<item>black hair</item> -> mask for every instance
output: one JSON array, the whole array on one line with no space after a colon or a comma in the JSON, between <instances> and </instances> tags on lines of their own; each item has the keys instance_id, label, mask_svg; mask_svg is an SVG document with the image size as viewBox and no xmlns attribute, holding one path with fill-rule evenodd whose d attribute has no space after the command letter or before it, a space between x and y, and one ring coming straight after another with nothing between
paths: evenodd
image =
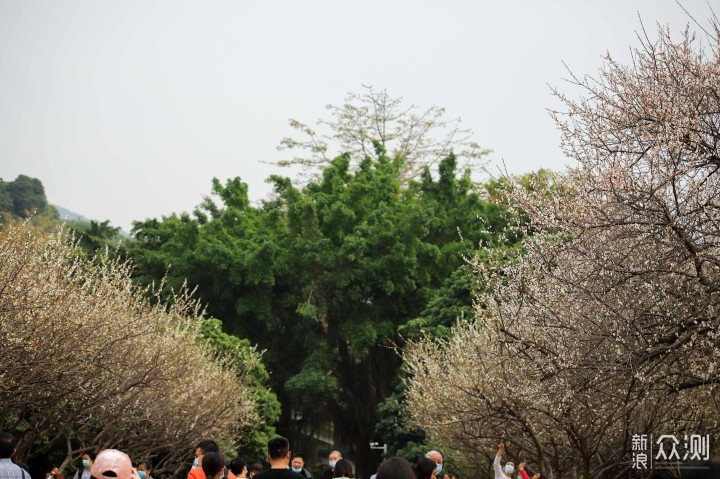
<instances>
[{"instance_id":1,"label":"black hair","mask_svg":"<svg viewBox=\"0 0 720 479\"><path fill-rule=\"evenodd\" d=\"M0 433L0 458L4 459L12 456L16 448L17 442L15 437L9 432L4 431Z\"/></svg>"},{"instance_id":2,"label":"black hair","mask_svg":"<svg viewBox=\"0 0 720 479\"><path fill-rule=\"evenodd\" d=\"M305 461L305 457L303 453L299 452L295 452L297 453L293 453L292 458L292 459L296 458L300 458L304 461Z\"/></svg>"},{"instance_id":3,"label":"black hair","mask_svg":"<svg viewBox=\"0 0 720 479\"><path fill-rule=\"evenodd\" d=\"M281 459L286 456L289 451L289 441L285 437L279 436L271 438L268 442L268 453L271 460Z\"/></svg>"},{"instance_id":4,"label":"black hair","mask_svg":"<svg viewBox=\"0 0 720 479\"><path fill-rule=\"evenodd\" d=\"M264 469L262 464L258 463L253 463L248 467L248 471L251 472L255 473L262 472Z\"/></svg>"},{"instance_id":5,"label":"black hair","mask_svg":"<svg viewBox=\"0 0 720 479\"><path fill-rule=\"evenodd\" d=\"M150 460L141 460L137 462L136 467L136 468L140 466L141 465L145 465L145 466L148 471L152 471L153 468Z\"/></svg>"},{"instance_id":6,"label":"black hair","mask_svg":"<svg viewBox=\"0 0 720 479\"><path fill-rule=\"evenodd\" d=\"M232 460L231 460L228 466L231 471L237 476L239 475L246 466L246 460L240 457L238 457Z\"/></svg>"},{"instance_id":7,"label":"black hair","mask_svg":"<svg viewBox=\"0 0 720 479\"><path fill-rule=\"evenodd\" d=\"M225 465L224 457L218 452L206 452L203 457L201 466L205 474L207 479L212 479L220 472L224 469Z\"/></svg>"},{"instance_id":8,"label":"black hair","mask_svg":"<svg viewBox=\"0 0 720 479\"><path fill-rule=\"evenodd\" d=\"M216 442L212 440L207 439L201 441L196 445L195 449L201 449L204 453L215 452L219 452L219 448Z\"/></svg>"},{"instance_id":9,"label":"black hair","mask_svg":"<svg viewBox=\"0 0 720 479\"><path fill-rule=\"evenodd\" d=\"M433 473L437 469L437 464L433 460L426 458L421 458L415 466L415 475L416 479L430 479Z\"/></svg>"},{"instance_id":10,"label":"black hair","mask_svg":"<svg viewBox=\"0 0 720 479\"><path fill-rule=\"evenodd\" d=\"M344 477L353 478L353 464L349 460L342 458L337 461L334 468L333 477L335 478L340 477Z\"/></svg>"},{"instance_id":11,"label":"black hair","mask_svg":"<svg viewBox=\"0 0 720 479\"><path fill-rule=\"evenodd\" d=\"M375 479L415 479L415 475L409 462L403 458L395 456L387 459L380 466Z\"/></svg>"},{"instance_id":12,"label":"black hair","mask_svg":"<svg viewBox=\"0 0 720 479\"><path fill-rule=\"evenodd\" d=\"M80 458L82 458L83 455L88 455L92 461L95 461L96 457L96 455L95 451L91 450L87 451L86 451L81 454Z\"/></svg>"}]
</instances>

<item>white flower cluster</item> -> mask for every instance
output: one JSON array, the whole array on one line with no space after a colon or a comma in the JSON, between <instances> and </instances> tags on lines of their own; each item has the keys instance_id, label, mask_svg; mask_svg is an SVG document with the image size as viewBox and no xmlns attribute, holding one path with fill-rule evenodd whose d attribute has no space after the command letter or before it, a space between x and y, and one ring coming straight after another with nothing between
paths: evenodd
<instances>
[{"instance_id":1,"label":"white flower cluster","mask_svg":"<svg viewBox=\"0 0 720 479\"><path fill-rule=\"evenodd\" d=\"M0 418L3 428L21 432L18 453L20 460L28 460L59 444L67 450L66 463L88 450L119 448L136 457L158 456L158 465L188 455L193 444L202 438L211 437L228 447L232 445L237 431L254 419L254 405L243 392L243 378L237 376L237 368L229 369L199 342L200 313L197 305L185 290L166 303L136 287L131 280L131 265L103 254L91 262L81 256L63 232L51 237L38 233L28 224L3 227L0 245Z\"/></svg>"},{"instance_id":2,"label":"white flower cluster","mask_svg":"<svg viewBox=\"0 0 720 479\"><path fill-rule=\"evenodd\" d=\"M429 338L408 348L405 360L410 373L408 405L413 420L439 440L462 450L481 450L480 455L493 456L498 437L509 439L508 454L535 464L549 477L620 477L629 467L629 439L634 433L711 434L719 433L718 413L720 293L720 31L716 21L708 49L699 48L689 30L676 42L661 28L657 42L647 42L634 51L632 67L619 65L608 56L599 77L576 80L586 95L578 101L560 95L568 111L555 113L566 152L578 165L554 183L552 192L538 188L514 189L508 198L518 215L526 216L524 254L509 266L495 268L477 263L478 277L487 291L478 297L476 322L458 325L452 338L439 344Z\"/></svg>"}]
</instances>

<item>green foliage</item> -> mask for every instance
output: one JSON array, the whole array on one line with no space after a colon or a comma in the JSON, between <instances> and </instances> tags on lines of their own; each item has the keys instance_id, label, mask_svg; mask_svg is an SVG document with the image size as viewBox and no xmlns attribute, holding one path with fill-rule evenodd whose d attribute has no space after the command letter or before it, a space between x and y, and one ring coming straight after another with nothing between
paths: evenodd
<instances>
[{"instance_id":1,"label":"green foliage","mask_svg":"<svg viewBox=\"0 0 720 479\"><path fill-rule=\"evenodd\" d=\"M308 431L319 431L329 420L333 424L338 447L348 448L359 464L373 468L374 454L366 444L379 439L400 444L412 431L389 420L395 413L392 397L400 362L395 348L402 347L405 338L431 331L443 334L459 317L470 313L474 280L462 256L472 257L480 244L506 248L510 239L501 237L510 220L504 208L479 197L467 172L459 172L453 154L442 160L434 173L427 168L416 182L403 179L404 163L401 157L389 158L377 143L377 159L366 158L352 171L348 154L335 158L318 179L299 189L287 178L272 176L276 197L255 207L248 201L247 186L238 178L213 182L213 198L206 198L193 214L135 223L129 253L137 266L137 279L145 283L161 280L168 270L167 285L176 289L186 279L206 304L211 315L221 319L224 330L248 339L264 350L263 360L272 374L270 381L283 406L279 428L297 448L306 449Z\"/></svg>"},{"instance_id":2,"label":"green foliage","mask_svg":"<svg viewBox=\"0 0 720 479\"><path fill-rule=\"evenodd\" d=\"M0 212L14 213L14 203L13 196L9 190L9 183L4 181L0 179Z\"/></svg>"},{"instance_id":3,"label":"green foliage","mask_svg":"<svg viewBox=\"0 0 720 479\"><path fill-rule=\"evenodd\" d=\"M384 440L387 447L386 457L397 456L404 457L413 464L425 455L432 447L428 445L425 433L411 424L404 415L403 406L405 395L405 390L401 381L397 381L393 393L378 405L379 420L376 426L376 434Z\"/></svg>"},{"instance_id":4,"label":"green foliage","mask_svg":"<svg viewBox=\"0 0 720 479\"><path fill-rule=\"evenodd\" d=\"M116 248L122 238L119 227L115 227L111 226L109 220L98 222L92 220L88 222L80 221L70 222L69 227L76 235L78 239L78 245L83 252L87 255L92 255L100 250Z\"/></svg>"},{"instance_id":5,"label":"green foliage","mask_svg":"<svg viewBox=\"0 0 720 479\"><path fill-rule=\"evenodd\" d=\"M210 318L203 321L200 331L202 340L206 342L216 356L223 359L237 371L239 378L248 378L246 394L257 402L257 418L250 427L243 431L240 448L237 452L242 457L263 457L267 447L267 443L270 438L276 435L275 427L280 415L280 404L275 394L269 391L268 384L270 376L260 359L261 354L250 343L247 339L242 339L223 331L221 320Z\"/></svg>"},{"instance_id":6,"label":"green foliage","mask_svg":"<svg viewBox=\"0 0 720 479\"><path fill-rule=\"evenodd\" d=\"M7 183L3 182L6 195L0 194L0 197L5 196L5 198L0 198L0 200L5 206L9 206L9 198L12 198L12 208L11 212L18 217L22 218L26 218L35 212L41 213L50 208L44 190L42 183L39 179L29 177L25 175L20 175L13 181ZM0 193L3 189L4 188L0 187Z\"/></svg>"},{"instance_id":7,"label":"green foliage","mask_svg":"<svg viewBox=\"0 0 720 479\"><path fill-rule=\"evenodd\" d=\"M53 232L62 224L57 209L48 203L43 184L39 179L20 174L14 181L7 182L0 179L0 223L8 223L25 220L30 217L30 222L39 229L46 232ZM112 227L109 221L98 222L92 221L68 221L68 228L75 233L80 249L87 255L94 255L98 250L115 249L122 238L119 227Z\"/></svg>"},{"instance_id":8,"label":"green foliage","mask_svg":"<svg viewBox=\"0 0 720 479\"><path fill-rule=\"evenodd\" d=\"M52 231L59 223L59 216L57 210L48 203L42 183L39 179L20 174L14 181L7 182L0 178L0 219L5 223L32 218L32 223L43 230Z\"/></svg>"}]
</instances>

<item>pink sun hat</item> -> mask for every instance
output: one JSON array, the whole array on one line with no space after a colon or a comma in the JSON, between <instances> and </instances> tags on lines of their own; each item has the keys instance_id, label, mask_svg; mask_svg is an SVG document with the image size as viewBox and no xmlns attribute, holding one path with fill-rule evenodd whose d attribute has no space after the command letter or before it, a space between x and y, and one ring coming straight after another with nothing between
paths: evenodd
<instances>
[{"instance_id":1,"label":"pink sun hat","mask_svg":"<svg viewBox=\"0 0 720 479\"><path fill-rule=\"evenodd\" d=\"M132 463L128 455L118 450L112 449L106 449L97 454L96 458L91 467L91 474L96 479L133 479L133 470Z\"/></svg>"}]
</instances>

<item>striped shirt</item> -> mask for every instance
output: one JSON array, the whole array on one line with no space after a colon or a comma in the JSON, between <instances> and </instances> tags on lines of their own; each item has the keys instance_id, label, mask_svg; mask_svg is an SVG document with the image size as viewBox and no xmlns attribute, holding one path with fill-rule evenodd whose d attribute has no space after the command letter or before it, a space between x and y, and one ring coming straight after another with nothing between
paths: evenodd
<instances>
[{"instance_id":1,"label":"striped shirt","mask_svg":"<svg viewBox=\"0 0 720 479\"><path fill-rule=\"evenodd\" d=\"M0 479L30 479L30 475L23 469L19 466L13 463L10 458L2 458L0 461Z\"/></svg>"}]
</instances>

